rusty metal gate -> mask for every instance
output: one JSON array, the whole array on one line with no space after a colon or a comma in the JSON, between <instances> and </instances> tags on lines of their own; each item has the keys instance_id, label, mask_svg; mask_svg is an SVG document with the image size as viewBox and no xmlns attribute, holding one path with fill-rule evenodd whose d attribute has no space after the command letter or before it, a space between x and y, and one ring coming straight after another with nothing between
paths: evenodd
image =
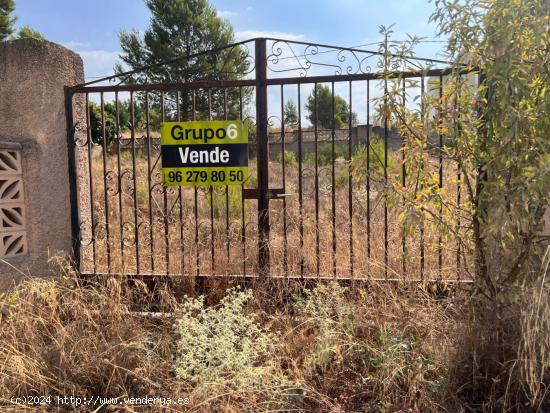
<instances>
[{"instance_id":1,"label":"rusty metal gate","mask_svg":"<svg viewBox=\"0 0 550 413\"><path fill-rule=\"evenodd\" d=\"M441 235L430 233L420 224L413 235L405 235L399 216L399 205L391 204L382 188L391 175L398 176L403 186L407 184L407 170L401 162L402 140L387 118L376 112L382 95L394 79L402 86L403 104L421 107L426 96L441 94L443 79L452 70L434 59L406 58L410 66L376 72L380 62L392 55L386 52L263 38L233 44L221 49L204 52L130 72L122 73L67 89L73 233L80 272L90 274L207 276L211 275L378 279L402 278L429 279L461 277L466 271L460 244L442 244ZM160 122L214 119L242 119L250 124L250 177L243 187L168 188L163 185L160 167ZM191 65L200 59L212 68L184 82L150 83L155 74L166 73L182 64ZM452 185L459 204L461 192L460 171L435 153L432 165L441 185ZM238 71L226 70L236 58L240 63ZM440 135L435 144L441 149L443 141Z\"/></svg>"}]
</instances>

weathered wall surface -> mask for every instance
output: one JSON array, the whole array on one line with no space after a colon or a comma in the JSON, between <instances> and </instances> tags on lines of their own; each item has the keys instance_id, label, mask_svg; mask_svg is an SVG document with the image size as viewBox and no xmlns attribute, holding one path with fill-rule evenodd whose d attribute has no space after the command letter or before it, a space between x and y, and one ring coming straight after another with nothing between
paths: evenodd
<instances>
[{"instance_id":1,"label":"weathered wall surface","mask_svg":"<svg viewBox=\"0 0 550 413\"><path fill-rule=\"evenodd\" d=\"M0 239L9 243L10 221L23 220L23 225L19 222L20 233L27 237L20 245L0 252L0 290L26 275L45 276L52 273L47 259L60 251L68 252L72 249L66 113L64 87L84 82L83 64L79 55L57 44L32 38L0 43L0 170L4 161L4 169L10 169L11 156L20 151L21 157L23 208L10 206L16 199L1 200L6 194L13 193L15 175L9 170L0 171L0 215L4 218L0 227ZM19 211L22 217L14 217ZM2 180L2 172L7 178Z\"/></svg>"}]
</instances>

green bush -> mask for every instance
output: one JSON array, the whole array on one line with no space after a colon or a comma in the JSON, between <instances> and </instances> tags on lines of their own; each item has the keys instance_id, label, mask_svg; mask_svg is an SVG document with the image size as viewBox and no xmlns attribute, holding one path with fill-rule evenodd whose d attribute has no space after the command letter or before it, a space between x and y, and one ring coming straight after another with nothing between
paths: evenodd
<instances>
[{"instance_id":1,"label":"green bush","mask_svg":"<svg viewBox=\"0 0 550 413\"><path fill-rule=\"evenodd\" d=\"M354 313L355 308L346 297L348 289L335 282L327 285L320 284L312 290L307 290L305 299L298 300L297 305L299 311L307 315L310 323L318 329L318 334L313 349L307 358L308 364L325 369L342 350L342 346L353 342L353 336L357 326L357 319Z\"/></svg>"},{"instance_id":2,"label":"green bush","mask_svg":"<svg viewBox=\"0 0 550 413\"><path fill-rule=\"evenodd\" d=\"M235 186L231 185L229 186L213 186L212 192L208 191L206 195L208 205L210 205L210 198L212 197L213 215L218 218L224 216L228 208L231 211L241 211L242 194L242 190L241 186ZM226 187L229 195L226 200Z\"/></svg>"},{"instance_id":3,"label":"green bush","mask_svg":"<svg viewBox=\"0 0 550 413\"><path fill-rule=\"evenodd\" d=\"M370 138L370 143L369 148L365 145L358 146L355 150L351 163L352 169L352 174L355 179L362 180L366 178L368 170L382 175L384 171L384 143L380 138L375 135ZM388 172L396 169L395 163L388 152ZM367 153L369 158L367 165Z\"/></svg>"},{"instance_id":4,"label":"green bush","mask_svg":"<svg viewBox=\"0 0 550 413\"><path fill-rule=\"evenodd\" d=\"M321 144L318 150L319 165L331 165L333 161L339 158L347 158L348 154L348 148L339 145L335 145L334 150L334 157L332 151L332 144L326 143L328 144Z\"/></svg>"},{"instance_id":5,"label":"green bush","mask_svg":"<svg viewBox=\"0 0 550 413\"><path fill-rule=\"evenodd\" d=\"M263 329L253 316L244 313L243 308L252 297L252 291L229 290L228 294L223 298L218 307L205 307L203 299L187 298L182 305L178 326L179 339L177 345L176 374L178 378L187 382L195 387L195 395L220 394L229 390L245 391L249 389L262 388L273 369L272 365L266 361L274 340L275 336Z\"/></svg>"},{"instance_id":6,"label":"green bush","mask_svg":"<svg viewBox=\"0 0 550 413\"><path fill-rule=\"evenodd\" d=\"M285 163L286 167L293 169L296 169L298 164L296 154L295 152L287 150L285 150L284 153L285 159ZM283 159L282 158L282 154L278 154L276 158L276 162L282 164Z\"/></svg>"},{"instance_id":7,"label":"green bush","mask_svg":"<svg viewBox=\"0 0 550 413\"><path fill-rule=\"evenodd\" d=\"M332 152L332 143L327 143L319 145L318 150L318 164L321 166L331 165L333 160L337 160L338 158L342 158L347 159L348 155L348 148L339 145L335 145L334 150L334 158ZM315 164L315 152L310 152L304 156L304 163Z\"/></svg>"}]
</instances>

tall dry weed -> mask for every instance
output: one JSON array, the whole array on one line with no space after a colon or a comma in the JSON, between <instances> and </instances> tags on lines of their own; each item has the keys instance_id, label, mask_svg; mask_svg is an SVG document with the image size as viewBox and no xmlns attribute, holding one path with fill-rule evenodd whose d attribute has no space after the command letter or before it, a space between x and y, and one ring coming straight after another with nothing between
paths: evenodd
<instances>
[{"instance_id":1,"label":"tall dry weed","mask_svg":"<svg viewBox=\"0 0 550 413\"><path fill-rule=\"evenodd\" d=\"M503 290L502 295L491 303L492 311L487 311L488 303L486 297L474 296L467 304L464 314L459 317L462 327L456 339L457 350L449 378L450 383L449 390L457 399L457 403L475 411L488 412L534 412L538 413L550 411L550 285L548 281L548 273L550 254L548 248L544 257L540 275L533 269L533 283L525 283L517 287Z\"/></svg>"},{"instance_id":2,"label":"tall dry weed","mask_svg":"<svg viewBox=\"0 0 550 413\"><path fill-rule=\"evenodd\" d=\"M171 378L170 359L172 344L170 324L162 320L149 320L131 311L132 301L125 292L125 287L121 280L111 279L102 283L83 283L74 277L68 276L63 279L29 279L12 291L2 296L1 304L3 309L0 332L0 394L2 404L10 406L8 411L28 410L29 406L14 406L9 402L12 396L35 396L121 397L131 395L156 395Z\"/></svg>"}]
</instances>

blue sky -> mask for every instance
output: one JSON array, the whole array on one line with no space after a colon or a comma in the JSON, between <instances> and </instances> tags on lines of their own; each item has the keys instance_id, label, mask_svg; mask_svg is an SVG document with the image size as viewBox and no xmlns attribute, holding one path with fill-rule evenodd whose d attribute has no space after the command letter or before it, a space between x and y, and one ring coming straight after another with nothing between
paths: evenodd
<instances>
[{"instance_id":1,"label":"blue sky","mask_svg":"<svg viewBox=\"0 0 550 413\"><path fill-rule=\"evenodd\" d=\"M379 41L378 26L394 24L395 40L405 39L407 33L424 36L431 40L435 38L435 26L427 22L435 6L427 0L286 0L272 1L250 0L210 0L220 15L232 23L238 40L262 36L277 37L346 46L357 46ZM136 29L143 30L147 27L150 15L142 0L16 0L17 26L29 25L43 33L47 39L64 45L80 53L84 60L87 81L111 74L119 52L118 33L122 30ZM438 57L443 43L425 42L417 50L419 55L427 57Z\"/></svg>"}]
</instances>

